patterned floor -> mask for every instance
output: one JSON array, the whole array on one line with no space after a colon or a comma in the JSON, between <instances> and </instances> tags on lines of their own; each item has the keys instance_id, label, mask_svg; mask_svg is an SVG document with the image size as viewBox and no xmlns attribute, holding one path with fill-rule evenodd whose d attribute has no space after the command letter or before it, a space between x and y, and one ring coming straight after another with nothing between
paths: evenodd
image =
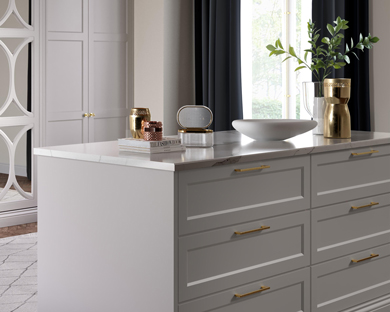
<instances>
[{"instance_id":1,"label":"patterned floor","mask_svg":"<svg viewBox=\"0 0 390 312\"><path fill-rule=\"evenodd\" d=\"M23 235L10 237L0 239L0 312L37 312L37 233Z\"/></svg>"}]
</instances>

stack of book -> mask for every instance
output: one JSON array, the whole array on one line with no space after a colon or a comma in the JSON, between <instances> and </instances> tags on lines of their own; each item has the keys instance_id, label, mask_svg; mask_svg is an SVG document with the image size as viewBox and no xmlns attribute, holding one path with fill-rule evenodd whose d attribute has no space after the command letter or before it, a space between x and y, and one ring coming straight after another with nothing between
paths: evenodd
<instances>
[{"instance_id":1,"label":"stack of book","mask_svg":"<svg viewBox=\"0 0 390 312\"><path fill-rule=\"evenodd\" d=\"M119 150L122 151L144 153L160 153L169 152L184 151L186 146L181 145L181 139L177 137L163 137L163 141L146 141L142 139L126 138L118 139Z\"/></svg>"}]
</instances>

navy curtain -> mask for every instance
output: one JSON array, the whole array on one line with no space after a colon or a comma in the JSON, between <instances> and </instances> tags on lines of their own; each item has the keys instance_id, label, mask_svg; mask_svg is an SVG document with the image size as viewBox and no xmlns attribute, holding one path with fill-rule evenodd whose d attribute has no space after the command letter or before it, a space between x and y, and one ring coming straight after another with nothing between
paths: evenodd
<instances>
[{"instance_id":1,"label":"navy curtain","mask_svg":"<svg viewBox=\"0 0 390 312\"><path fill-rule=\"evenodd\" d=\"M240 0L195 0L195 67L196 101L197 105L203 105L208 107L213 111L214 117L214 121L211 128L216 131L232 130L231 121L243 118L241 76L240 11Z\"/></svg>"},{"instance_id":2,"label":"navy curtain","mask_svg":"<svg viewBox=\"0 0 390 312\"><path fill-rule=\"evenodd\" d=\"M359 36L361 32L366 37L369 33L369 0L312 0L312 20L315 24L316 28L320 28L320 39L324 36L330 37L326 27L328 23L333 25L333 21L339 16L344 19L349 21L349 29L344 31L345 38L343 48L345 50L345 42L350 46L352 36L355 45L359 40ZM370 118L370 100L369 77L369 50L365 49L364 52L357 50L353 50L359 57L360 61L356 59L354 55L350 55L351 63L341 69L335 70L326 78L351 78L351 98L349 104L348 103L351 116L351 126L352 130L371 131Z\"/></svg>"}]
</instances>

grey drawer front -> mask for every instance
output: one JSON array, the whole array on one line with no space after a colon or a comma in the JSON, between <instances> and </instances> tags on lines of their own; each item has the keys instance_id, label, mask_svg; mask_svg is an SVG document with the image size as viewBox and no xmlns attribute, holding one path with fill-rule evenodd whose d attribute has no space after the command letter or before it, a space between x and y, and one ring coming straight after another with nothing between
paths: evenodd
<instances>
[{"instance_id":1,"label":"grey drawer front","mask_svg":"<svg viewBox=\"0 0 390 312\"><path fill-rule=\"evenodd\" d=\"M195 300L179 305L179 312L207 312L211 311L216 312L257 312L261 311L272 312L310 312L310 269L306 268L295 272L282 275L269 279L259 281L251 284L230 289L220 293ZM260 293L255 294L242 298L236 298L234 294L245 294L259 289L263 286L270 287L270 289Z\"/></svg>"},{"instance_id":2,"label":"grey drawer front","mask_svg":"<svg viewBox=\"0 0 390 312\"><path fill-rule=\"evenodd\" d=\"M371 150L376 150L380 152L368 155L352 156L352 152L360 153L370 151L371 148L363 148L320 154L312 156L312 207L317 207L369 196L386 193L390 192L390 145L384 145L380 146L373 146Z\"/></svg>"},{"instance_id":3,"label":"grey drawer front","mask_svg":"<svg viewBox=\"0 0 390 312\"><path fill-rule=\"evenodd\" d=\"M370 311L373 312L390 312L390 305L387 305L387 306L377 309Z\"/></svg>"},{"instance_id":4,"label":"grey drawer front","mask_svg":"<svg viewBox=\"0 0 390 312\"><path fill-rule=\"evenodd\" d=\"M208 232L186 236L179 239L179 302L184 301L264 278L306 266L310 264L309 238L310 232L310 211L299 213L232 226ZM242 235L235 235L236 231L242 232L260 228L267 225L271 228L263 231L255 232Z\"/></svg>"},{"instance_id":5,"label":"grey drawer front","mask_svg":"<svg viewBox=\"0 0 390 312\"><path fill-rule=\"evenodd\" d=\"M370 300L390 293L390 245L384 245L384 246L372 248L362 252L357 253L321 264L313 266L311 270L312 282L312 312L332 312L341 311L348 308ZM369 257L372 254L379 254L379 257L353 264L352 259L358 260Z\"/></svg>"},{"instance_id":6,"label":"grey drawer front","mask_svg":"<svg viewBox=\"0 0 390 312\"><path fill-rule=\"evenodd\" d=\"M310 160L309 156L303 156L283 159L224 166L204 169L179 172L179 234L182 235L211 229L237 223L308 209L310 204L309 181ZM244 169L258 167L267 164L270 168L255 171L243 172L235 172L235 169Z\"/></svg>"},{"instance_id":7,"label":"grey drawer front","mask_svg":"<svg viewBox=\"0 0 390 312\"><path fill-rule=\"evenodd\" d=\"M390 242L390 194L385 194L347 202L340 204L325 207L313 210L311 214L312 222L312 263L316 263L345 255L368 248L385 244ZM371 203L378 203L380 204L355 210L350 207L357 207L364 206Z\"/></svg>"}]
</instances>

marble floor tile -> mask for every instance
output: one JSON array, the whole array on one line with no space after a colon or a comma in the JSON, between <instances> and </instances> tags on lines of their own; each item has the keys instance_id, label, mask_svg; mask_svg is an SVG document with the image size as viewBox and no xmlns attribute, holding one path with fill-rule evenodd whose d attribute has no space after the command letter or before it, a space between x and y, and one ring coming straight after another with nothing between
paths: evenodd
<instances>
[{"instance_id":1,"label":"marble floor tile","mask_svg":"<svg viewBox=\"0 0 390 312\"><path fill-rule=\"evenodd\" d=\"M37 233L4 238L0 238L0 312L37 312L37 249Z\"/></svg>"}]
</instances>

